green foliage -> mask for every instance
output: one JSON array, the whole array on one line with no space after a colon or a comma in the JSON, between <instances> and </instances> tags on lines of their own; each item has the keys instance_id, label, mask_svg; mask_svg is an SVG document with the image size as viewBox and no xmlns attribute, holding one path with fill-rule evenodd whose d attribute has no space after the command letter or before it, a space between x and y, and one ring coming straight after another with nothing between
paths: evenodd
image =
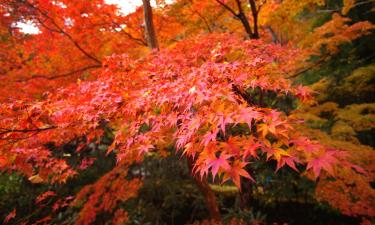
<instances>
[{"instance_id":1,"label":"green foliage","mask_svg":"<svg viewBox=\"0 0 375 225\"><path fill-rule=\"evenodd\" d=\"M129 201L124 207L129 213L129 224L184 224L188 222L192 222L196 219L205 219L207 214L203 198L189 174L186 162L183 160L177 160L178 156L172 155L162 158L150 155L141 165L134 165L130 172L136 176L141 174L144 178L144 184L139 193L138 197Z\"/></svg>"},{"instance_id":2,"label":"green foliage","mask_svg":"<svg viewBox=\"0 0 375 225\"><path fill-rule=\"evenodd\" d=\"M320 94L317 99L319 102L323 102L330 101L337 102L340 106L344 106L350 104L357 103L370 103L375 101L375 98L373 93L375 89L375 63L365 67L361 67L355 70L348 75L342 78L338 79L335 77L327 77L320 80L312 85L312 88Z\"/></svg>"},{"instance_id":3,"label":"green foliage","mask_svg":"<svg viewBox=\"0 0 375 225\"><path fill-rule=\"evenodd\" d=\"M18 224L25 220L36 221L51 213L57 214L54 224L70 224L74 218L76 213L74 208L69 208L63 207L63 210L53 211L54 204L59 200L76 194L82 187L95 181L112 168L115 165L114 154L105 157L105 151L112 140L104 136L99 144L90 143L91 148L85 148L78 154L74 151L80 142L77 140L59 147L53 146L49 146L53 152L61 157L68 158L68 162L74 167L79 167L77 163L81 157L88 157L98 159L91 164L89 170L84 170L75 177L64 184L34 184L25 178L14 173L9 174L5 173L0 174L0 220L5 218L6 215L15 208L17 209L17 216L15 221L11 221L10 223ZM37 197L47 191L53 190L56 194L38 207L34 207Z\"/></svg>"},{"instance_id":4,"label":"green foliage","mask_svg":"<svg viewBox=\"0 0 375 225\"><path fill-rule=\"evenodd\" d=\"M340 93L341 98L336 94L337 101L342 102L346 102L346 104L353 102L359 103L366 102L375 102L374 89L375 91L375 64L373 64L368 66L359 68L355 70L348 76L343 79L336 88L331 91L335 93ZM343 99L343 96L346 96L346 99Z\"/></svg>"},{"instance_id":5,"label":"green foliage","mask_svg":"<svg viewBox=\"0 0 375 225\"><path fill-rule=\"evenodd\" d=\"M375 126L375 103L355 104L348 105L340 109L337 104L332 102L327 102L317 106L300 109L300 111L297 115L305 120L310 127L322 130L332 135L333 138L340 140L349 141L355 143L360 143L374 146L373 138Z\"/></svg>"},{"instance_id":6,"label":"green foliage","mask_svg":"<svg viewBox=\"0 0 375 225\"><path fill-rule=\"evenodd\" d=\"M311 85L318 93L318 105L298 109L300 118L304 119L310 127L323 131L333 140L340 140L339 144L350 142L349 146L363 144L374 146L375 116L375 54L375 35L373 34L340 46L339 53L325 60L314 69L307 71L298 78L297 82ZM243 199L244 195L231 183L224 185L213 182L210 186L218 198L218 204L225 222L230 222L234 218L245 221L249 224L257 224L279 222L285 222L289 224L357 224L359 219L346 217L327 205L316 201L314 193L317 184L289 168L283 168L275 175L276 164L261 162L250 163L256 184L246 182L247 199ZM63 184L34 184L15 173L0 174L0 222L13 208L17 208L17 217L10 223L19 224L27 219L33 222L50 214L55 214L52 224L71 224L75 222L82 205L72 206L66 205L58 210L54 210L55 203L79 192L86 185L93 184L116 165L114 154L105 154L114 137L110 129L99 143L92 143L78 152L79 145L87 141L85 137L60 146L49 142L48 147L56 158L65 160L72 168L80 170L80 174ZM171 148L162 157L151 152L141 165L133 164L129 172L129 177L141 177L144 184L137 197L119 205L119 208L128 211L129 224L183 224L206 219L208 214L202 193L198 189L192 178L185 161L178 156L169 153L176 149ZM244 94L249 97L250 104L281 110L288 115L297 108L297 101L288 94L280 96L273 92L257 88L244 90ZM363 5L349 10L349 16L354 22L366 20L374 21L374 11L368 11L369 5ZM248 135L257 130L242 123L227 129L230 136ZM300 17L310 17L315 20L311 29L318 27L331 19L331 13L316 15L306 11ZM226 63L231 64L246 56L245 51L239 47L223 56ZM57 193L37 209L33 208L36 197L49 190ZM97 215L97 223L106 225L112 216L105 212ZM95 159L89 170L80 169L82 159ZM342 7L342 1L330 0L325 7L336 9ZM149 123L141 123L139 133L146 133L153 129ZM161 108L155 107L153 113L159 117L163 112ZM320 62L320 58L316 56L310 59L311 62ZM1 41L8 42L8 36L0 36ZM84 80L90 75L87 71L82 74ZM180 6L176 5L176 11L169 12L176 15ZM216 139L224 139L223 135L219 134ZM190 22L180 18L176 18L182 22ZM264 156L261 161L267 161Z\"/></svg>"}]
</instances>

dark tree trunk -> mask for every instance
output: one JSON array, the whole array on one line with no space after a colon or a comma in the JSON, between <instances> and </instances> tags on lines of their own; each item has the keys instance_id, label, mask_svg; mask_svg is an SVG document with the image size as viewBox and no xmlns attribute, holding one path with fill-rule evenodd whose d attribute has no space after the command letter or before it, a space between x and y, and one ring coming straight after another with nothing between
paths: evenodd
<instances>
[{"instance_id":1,"label":"dark tree trunk","mask_svg":"<svg viewBox=\"0 0 375 225\"><path fill-rule=\"evenodd\" d=\"M150 0L142 0L143 2L144 15L145 25L145 31L146 35L147 43L150 49L159 49L158 41L157 38L153 21L153 17L152 8L150 4Z\"/></svg>"},{"instance_id":2,"label":"dark tree trunk","mask_svg":"<svg viewBox=\"0 0 375 225\"><path fill-rule=\"evenodd\" d=\"M240 209L245 210L251 208L253 201L253 194L252 194L254 182L253 184L252 181L248 179L241 179L241 191L239 194L240 199L239 204ZM249 170L247 168L247 172L250 174L251 174Z\"/></svg>"},{"instance_id":3,"label":"dark tree trunk","mask_svg":"<svg viewBox=\"0 0 375 225\"><path fill-rule=\"evenodd\" d=\"M251 37L253 39L257 39L259 38L258 23L258 8L257 10L255 0L249 0L249 2L251 9L253 20L253 26L254 32Z\"/></svg>"},{"instance_id":4,"label":"dark tree trunk","mask_svg":"<svg viewBox=\"0 0 375 225\"><path fill-rule=\"evenodd\" d=\"M221 215L219 209L217 205L216 197L214 193L206 180L204 178L203 180L199 177L195 176L192 174L192 176L196 184L204 196L207 209L208 209L211 219L215 220L216 221L221 221ZM193 170L194 163L193 159L189 158L188 157L187 161L189 169L192 173L192 168Z\"/></svg>"},{"instance_id":5,"label":"dark tree trunk","mask_svg":"<svg viewBox=\"0 0 375 225\"><path fill-rule=\"evenodd\" d=\"M242 24L249 38L253 38L253 33L249 22L243 10L241 0L236 0L237 7L238 9L238 13L232 8L231 7L220 0L216 0L219 4L227 10L234 16L241 21Z\"/></svg>"},{"instance_id":6,"label":"dark tree trunk","mask_svg":"<svg viewBox=\"0 0 375 225\"><path fill-rule=\"evenodd\" d=\"M246 16L243 12L242 12L238 14L237 17L241 22L245 30L249 37L249 38L253 38L253 34L254 35L252 31L251 27L248 20Z\"/></svg>"}]
</instances>

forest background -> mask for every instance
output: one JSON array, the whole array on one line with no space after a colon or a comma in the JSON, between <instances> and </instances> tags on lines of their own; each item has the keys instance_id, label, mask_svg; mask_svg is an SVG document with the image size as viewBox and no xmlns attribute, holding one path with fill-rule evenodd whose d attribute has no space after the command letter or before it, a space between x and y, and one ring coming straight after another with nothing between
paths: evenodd
<instances>
[{"instance_id":1,"label":"forest background","mask_svg":"<svg viewBox=\"0 0 375 225\"><path fill-rule=\"evenodd\" d=\"M375 71L374 0L206 0L144 1L134 12L122 13L118 6L102 0L79 1L65 0L0 0L0 219L6 224L283 224L373 224L375 212L375 156L374 152L375 112L374 93Z\"/></svg>"}]
</instances>

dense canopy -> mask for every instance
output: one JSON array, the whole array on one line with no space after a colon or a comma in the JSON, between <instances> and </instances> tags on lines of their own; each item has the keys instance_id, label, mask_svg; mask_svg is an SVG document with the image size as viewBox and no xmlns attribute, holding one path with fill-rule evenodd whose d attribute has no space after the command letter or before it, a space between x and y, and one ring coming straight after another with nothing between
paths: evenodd
<instances>
[{"instance_id":1,"label":"dense canopy","mask_svg":"<svg viewBox=\"0 0 375 225\"><path fill-rule=\"evenodd\" d=\"M374 1L214 0L142 1L143 5L128 14L123 14L118 7L103 0L80 1L64 0L0 0L0 173L1 219L8 224L279 224L373 224L375 213L374 91ZM23 32L20 27L27 25L37 29L35 33Z\"/></svg>"}]
</instances>

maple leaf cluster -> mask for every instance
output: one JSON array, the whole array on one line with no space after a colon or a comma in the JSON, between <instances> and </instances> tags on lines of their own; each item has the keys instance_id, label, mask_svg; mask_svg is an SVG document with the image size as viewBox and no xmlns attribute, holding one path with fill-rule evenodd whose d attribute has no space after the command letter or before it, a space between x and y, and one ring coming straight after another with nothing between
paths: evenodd
<instances>
[{"instance_id":1,"label":"maple leaf cluster","mask_svg":"<svg viewBox=\"0 0 375 225\"><path fill-rule=\"evenodd\" d=\"M92 143L99 144L104 135L113 135L114 139L106 153L116 153L117 166L94 184L83 187L72 204L82 207L76 223L85 224L93 223L100 210L116 215L113 222L120 224L127 220L128 214L116 205L135 196L142 183L139 179L126 180L127 172L132 163L141 163L149 154L156 153L162 156L172 149L192 162L192 174L200 179L219 183L233 182L240 191L246 188L243 181L247 179L256 182L254 176L257 172L251 165L257 161L270 162L277 171L284 167L288 167L299 173L305 172L311 178L338 176L338 180L325 186L326 194L318 187L319 196L337 202L330 194L338 186L344 190L352 176L364 188L371 179L360 177L366 173L362 168L351 163L347 152L337 147L323 144L314 139L310 139L296 128L303 122L295 117L290 110L280 107L288 99L297 105L314 103L313 92L308 87L295 84L287 78L301 67L310 55L319 56L324 45L332 56L337 53L339 44L350 41L370 32L374 26L367 21L348 25L348 18L334 14L332 20L314 31L311 35L305 35L300 49L281 40L245 40L242 35L216 32L221 30L213 26L217 19L227 21L223 11L217 10L208 17L201 16L213 8L232 7L235 1L179 1L170 8L156 10L155 19L161 45L164 49L139 57L146 45L143 35L141 7L132 14L124 16L116 13L116 7L108 5L102 0L96 0L86 4L69 1L5 1L0 5L1 19L0 34L8 41L1 41L2 52L0 66L2 88L0 115L0 171L14 171L27 176L31 183L64 183L92 165L95 159L82 157L78 165L74 165L60 155L58 146L81 139L73 154L78 154ZM264 3L265 14L260 14L260 23L273 32L271 25L284 23L283 17L291 21L308 4L323 5L322 1L286 1L282 4ZM32 37L23 36L17 29L10 36L7 29L16 19L36 21L41 32ZM369 201L359 204L347 204L339 208L347 214L359 214L374 215ZM36 199L37 204L55 195L55 192L45 192ZM54 210L68 205L70 198L59 201ZM236 21L227 22L228 27L237 30ZM195 34L178 42L182 33ZM15 218L16 211L12 211L5 221ZM299 25L285 24L282 28L286 30ZM175 17L173 10L183 13L183 18ZM358 188L354 187L350 191L364 195ZM205 29L211 34L196 34ZM300 38L303 32L299 32L295 39ZM242 7L239 3L238 9L241 14ZM352 206L354 210L344 210Z\"/></svg>"},{"instance_id":2,"label":"maple leaf cluster","mask_svg":"<svg viewBox=\"0 0 375 225\"><path fill-rule=\"evenodd\" d=\"M29 174L36 173L45 181L50 174L43 171L59 171L53 178L61 182L75 173L62 159L54 159L44 144L51 142L60 145L77 137L86 135L88 142L100 139L104 124L115 129L115 139L108 151L115 151L119 162L141 161L143 156L149 152L161 150L174 143L176 150L196 160L194 171L203 178L211 174L213 178L220 175L222 182L231 180L240 188L240 177L252 179L246 166L264 154L267 160L276 160L277 170L286 165L297 171L296 164L307 163L307 170L312 170L317 178L323 169L333 175L335 166L342 158L339 151L325 147L298 134L292 125L296 122L280 110L264 107L255 94L251 95L251 90L259 89L261 93L272 92L279 96L293 96L303 102L309 102L312 98L312 92L305 87L292 85L288 80L282 78L286 73L289 61L298 55L298 50L256 41L244 41L232 35L216 34L183 41L170 50L163 50L142 60L132 60L126 56L117 56L108 58L97 81L87 82L79 82L48 96L47 100L19 106L12 104L2 109L2 118L12 118L7 113L19 113L16 119L2 120L2 157L14 167ZM244 131L238 134L233 134L235 127L244 126ZM19 139L9 143L8 139ZM45 158L40 156L45 151Z\"/></svg>"}]
</instances>

